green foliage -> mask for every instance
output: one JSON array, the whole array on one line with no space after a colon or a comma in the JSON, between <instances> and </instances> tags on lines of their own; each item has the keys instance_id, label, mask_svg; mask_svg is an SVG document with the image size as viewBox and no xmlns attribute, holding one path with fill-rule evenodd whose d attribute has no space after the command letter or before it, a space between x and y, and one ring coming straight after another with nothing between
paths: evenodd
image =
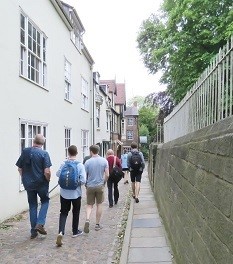
<instances>
[{"instance_id":1,"label":"green foliage","mask_svg":"<svg viewBox=\"0 0 233 264\"><path fill-rule=\"evenodd\" d=\"M212 58L225 43L233 32L233 4L232 0L165 0L160 13L151 15L148 19L144 21L140 29L137 39L138 47L143 58L144 63L151 73L155 73L161 70L163 74L160 82L167 85L168 91L175 103L179 102L197 79L202 72L207 66Z\"/></svg>"},{"instance_id":2,"label":"green foliage","mask_svg":"<svg viewBox=\"0 0 233 264\"><path fill-rule=\"evenodd\" d=\"M149 131L146 125L145 124L141 124L139 128L139 136L149 136Z\"/></svg>"},{"instance_id":3,"label":"green foliage","mask_svg":"<svg viewBox=\"0 0 233 264\"><path fill-rule=\"evenodd\" d=\"M163 124L164 122L164 118L169 115L172 111L174 107L174 104L170 96L168 95L166 91L162 91L164 92L153 93L149 94L145 99L145 104L155 107L158 107L159 109L159 113L157 116L156 124Z\"/></svg>"},{"instance_id":4,"label":"green foliage","mask_svg":"<svg viewBox=\"0 0 233 264\"><path fill-rule=\"evenodd\" d=\"M150 138L154 138L153 137L156 132L156 119L159 112L159 109L151 106L152 107L147 106L143 106L139 111L139 126L141 130L140 131L139 135L143 136L146 135L148 136L150 142ZM141 132L145 133L146 134L141 134ZM147 128L147 132L146 130Z\"/></svg>"}]
</instances>

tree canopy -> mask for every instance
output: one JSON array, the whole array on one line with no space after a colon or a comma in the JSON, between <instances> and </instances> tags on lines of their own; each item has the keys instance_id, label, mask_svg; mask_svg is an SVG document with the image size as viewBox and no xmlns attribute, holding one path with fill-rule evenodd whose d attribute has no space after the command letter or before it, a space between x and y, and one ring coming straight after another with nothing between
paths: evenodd
<instances>
[{"instance_id":1,"label":"tree canopy","mask_svg":"<svg viewBox=\"0 0 233 264\"><path fill-rule=\"evenodd\" d=\"M233 32L233 4L232 0L164 0L160 13L153 14L146 20L142 24L137 39L139 49L146 67L148 68L149 72L153 74L161 70L163 73L161 80L162 83L167 85L168 92L171 96L174 102L177 103L184 97L186 93L192 86L202 72L208 65L211 59L225 43Z\"/></svg>"}]
</instances>

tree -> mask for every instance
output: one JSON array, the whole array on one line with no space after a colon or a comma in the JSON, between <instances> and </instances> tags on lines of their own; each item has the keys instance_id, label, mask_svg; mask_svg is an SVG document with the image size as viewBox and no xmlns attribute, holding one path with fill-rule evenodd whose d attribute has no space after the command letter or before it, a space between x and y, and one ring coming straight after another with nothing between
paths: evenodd
<instances>
[{"instance_id":1,"label":"tree","mask_svg":"<svg viewBox=\"0 0 233 264\"><path fill-rule=\"evenodd\" d=\"M140 129L143 125L144 126L148 129L148 137L149 137L148 141L150 141L151 137L152 139L153 137L156 132L156 118L158 114L158 108L154 107L150 106L152 107L143 106L139 111L139 127ZM142 134L139 135L143 136Z\"/></svg>"},{"instance_id":2,"label":"tree","mask_svg":"<svg viewBox=\"0 0 233 264\"><path fill-rule=\"evenodd\" d=\"M192 86L202 72L207 66L212 58L225 43L233 32L233 19L232 0L165 0L160 13L151 15L148 19L144 21L141 27L137 38L138 46L144 62L150 73L154 74L160 70L163 72L161 83L166 84L169 93L176 104L184 97L186 93Z\"/></svg>"},{"instance_id":3,"label":"tree","mask_svg":"<svg viewBox=\"0 0 233 264\"><path fill-rule=\"evenodd\" d=\"M153 93L149 94L145 99L145 104L150 105L159 109L159 112L157 116L156 123L162 125L164 122L164 118L168 116L172 111L174 107L174 104L171 98L167 93L166 91L162 91L164 92Z\"/></svg>"}]
</instances>

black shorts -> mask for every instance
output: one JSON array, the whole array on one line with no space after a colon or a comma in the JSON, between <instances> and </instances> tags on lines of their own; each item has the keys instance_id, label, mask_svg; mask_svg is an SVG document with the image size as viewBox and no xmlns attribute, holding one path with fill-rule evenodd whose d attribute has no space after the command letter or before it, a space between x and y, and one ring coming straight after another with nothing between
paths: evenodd
<instances>
[{"instance_id":1,"label":"black shorts","mask_svg":"<svg viewBox=\"0 0 233 264\"><path fill-rule=\"evenodd\" d=\"M130 174L131 182L141 182L142 172L143 171L131 171Z\"/></svg>"}]
</instances>

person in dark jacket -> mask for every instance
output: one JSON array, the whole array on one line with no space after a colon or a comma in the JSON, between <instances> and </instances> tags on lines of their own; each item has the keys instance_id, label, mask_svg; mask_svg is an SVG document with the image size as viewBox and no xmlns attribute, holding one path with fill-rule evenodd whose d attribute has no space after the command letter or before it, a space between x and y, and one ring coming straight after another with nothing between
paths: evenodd
<instances>
[{"instance_id":1,"label":"person in dark jacket","mask_svg":"<svg viewBox=\"0 0 233 264\"><path fill-rule=\"evenodd\" d=\"M133 198L134 198L136 203L139 203L139 197L138 199L140 188L140 186L142 174L145 167L145 162L143 154L138 149L137 143L133 142L131 144L131 152L128 153L128 157L127 161L128 167L130 171L130 174L132 186ZM132 155L133 157L134 153L137 153L140 158L140 165L138 169L133 168L132 159Z\"/></svg>"}]
</instances>

